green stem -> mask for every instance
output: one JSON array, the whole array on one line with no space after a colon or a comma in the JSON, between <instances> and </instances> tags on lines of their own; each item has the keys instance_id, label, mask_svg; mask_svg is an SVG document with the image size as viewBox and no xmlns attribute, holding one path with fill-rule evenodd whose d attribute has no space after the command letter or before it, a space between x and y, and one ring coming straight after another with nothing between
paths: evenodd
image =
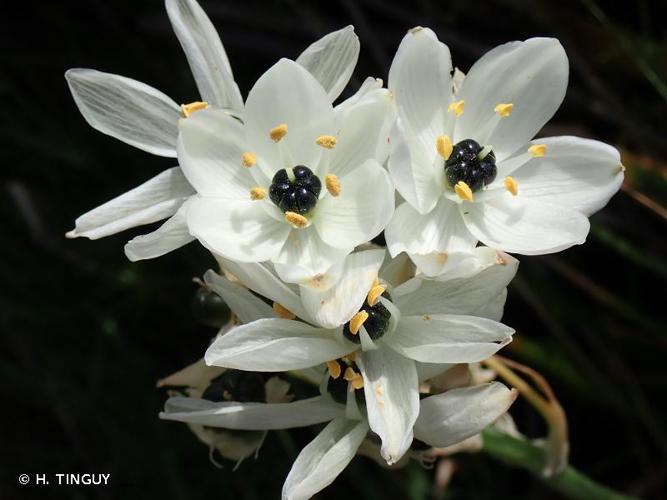
<instances>
[{"instance_id":1,"label":"green stem","mask_svg":"<svg viewBox=\"0 0 667 500\"><path fill-rule=\"evenodd\" d=\"M483 451L488 454L507 463L526 469L542 479L548 485L571 499L582 500L636 500L636 497L629 496L615 492L609 488L594 481L569 465L561 472L549 478L542 477L542 469L545 458L545 451L529 442L502 433L497 430L490 428L482 432L483 440Z\"/></svg>"}]
</instances>

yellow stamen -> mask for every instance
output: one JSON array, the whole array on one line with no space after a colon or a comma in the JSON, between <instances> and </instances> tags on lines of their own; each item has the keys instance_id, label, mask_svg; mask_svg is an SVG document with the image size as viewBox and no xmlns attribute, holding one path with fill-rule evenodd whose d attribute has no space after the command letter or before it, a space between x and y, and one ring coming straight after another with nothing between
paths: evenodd
<instances>
[{"instance_id":1,"label":"yellow stamen","mask_svg":"<svg viewBox=\"0 0 667 500\"><path fill-rule=\"evenodd\" d=\"M261 200L265 198L267 193L267 189L260 187L252 187L250 190L250 199L253 200Z\"/></svg>"},{"instance_id":2,"label":"yellow stamen","mask_svg":"<svg viewBox=\"0 0 667 500\"><path fill-rule=\"evenodd\" d=\"M341 373L341 367L339 363L335 360L331 360L333 361L327 361L327 365L328 371L332 379L337 379L340 377Z\"/></svg>"},{"instance_id":3,"label":"yellow stamen","mask_svg":"<svg viewBox=\"0 0 667 500\"><path fill-rule=\"evenodd\" d=\"M186 118L190 117L194 112L204 109L209 108L209 103L200 101L196 101L188 104L181 104L181 111L182 115Z\"/></svg>"},{"instance_id":4,"label":"yellow stamen","mask_svg":"<svg viewBox=\"0 0 667 500\"><path fill-rule=\"evenodd\" d=\"M293 212L289 211L285 213L285 220L293 226L297 228L305 228L308 224L308 219L300 214Z\"/></svg>"},{"instance_id":5,"label":"yellow stamen","mask_svg":"<svg viewBox=\"0 0 667 500\"><path fill-rule=\"evenodd\" d=\"M349 362L353 362L355 361L357 356L357 352L355 351L343 357L342 359Z\"/></svg>"},{"instance_id":6,"label":"yellow stamen","mask_svg":"<svg viewBox=\"0 0 667 500\"><path fill-rule=\"evenodd\" d=\"M349 323L349 329L352 335L356 335L364 322L368 319L369 315L367 312L362 310L355 314L351 319Z\"/></svg>"},{"instance_id":7,"label":"yellow stamen","mask_svg":"<svg viewBox=\"0 0 667 500\"><path fill-rule=\"evenodd\" d=\"M336 145L337 141L336 137L329 135L320 135L316 140L316 144L324 148L328 149L332 149Z\"/></svg>"},{"instance_id":8,"label":"yellow stamen","mask_svg":"<svg viewBox=\"0 0 667 500\"><path fill-rule=\"evenodd\" d=\"M517 196L518 192L518 184L514 178L510 176L506 176L503 181L505 189L510 192L513 196Z\"/></svg>"},{"instance_id":9,"label":"yellow stamen","mask_svg":"<svg viewBox=\"0 0 667 500\"><path fill-rule=\"evenodd\" d=\"M453 112L458 117L462 115L464 111L465 103L464 99L459 101L453 102L449 104L448 108L448 112Z\"/></svg>"},{"instance_id":10,"label":"yellow stamen","mask_svg":"<svg viewBox=\"0 0 667 500\"><path fill-rule=\"evenodd\" d=\"M495 112L501 117L509 117L513 109L513 104L511 103L501 103L497 105L496 105L494 109Z\"/></svg>"},{"instance_id":11,"label":"yellow stamen","mask_svg":"<svg viewBox=\"0 0 667 500\"><path fill-rule=\"evenodd\" d=\"M339 177L334 174L330 173L325 175L325 185L327 190L332 196L337 197L340 195L341 189Z\"/></svg>"},{"instance_id":12,"label":"yellow stamen","mask_svg":"<svg viewBox=\"0 0 667 500\"><path fill-rule=\"evenodd\" d=\"M439 155L445 159L445 160L449 159L453 149L453 145L451 139L448 135L441 135L436 138L436 149Z\"/></svg>"},{"instance_id":13,"label":"yellow stamen","mask_svg":"<svg viewBox=\"0 0 667 500\"><path fill-rule=\"evenodd\" d=\"M352 367L347 367L344 373L343 378L347 381L349 382L353 380L357 375L357 374Z\"/></svg>"},{"instance_id":14,"label":"yellow stamen","mask_svg":"<svg viewBox=\"0 0 667 500\"><path fill-rule=\"evenodd\" d=\"M296 315L283 306L277 302L273 302L272 308L278 317L284 319L295 319Z\"/></svg>"},{"instance_id":15,"label":"yellow stamen","mask_svg":"<svg viewBox=\"0 0 667 500\"><path fill-rule=\"evenodd\" d=\"M544 157L547 149L547 145L545 144L537 144L528 148L528 152L534 157Z\"/></svg>"},{"instance_id":16,"label":"yellow stamen","mask_svg":"<svg viewBox=\"0 0 667 500\"><path fill-rule=\"evenodd\" d=\"M367 301L368 305L372 307L372 306L376 305L379 300L380 296L386 291L386 287L382 285L377 285L372 287L367 296Z\"/></svg>"},{"instance_id":17,"label":"yellow stamen","mask_svg":"<svg viewBox=\"0 0 667 500\"><path fill-rule=\"evenodd\" d=\"M271 129L269 133L270 138L275 142L279 142L288 132L288 124L282 123Z\"/></svg>"},{"instance_id":18,"label":"yellow stamen","mask_svg":"<svg viewBox=\"0 0 667 500\"><path fill-rule=\"evenodd\" d=\"M351 382L354 389L360 389L364 387L364 383L363 376L359 373L357 373Z\"/></svg>"},{"instance_id":19,"label":"yellow stamen","mask_svg":"<svg viewBox=\"0 0 667 500\"><path fill-rule=\"evenodd\" d=\"M244 166L249 168L253 166L257 163L257 157L255 153L249 152L244 152L242 156L242 163Z\"/></svg>"},{"instance_id":20,"label":"yellow stamen","mask_svg":"<svg viewBox=\"0 0 667 500\"><path fill-rule=\"evenodd\" d=\"M471 189L468 184L463 181L459 181L454 187L456 194L463 200L469 201L473 201L473 194Z\"/></svg>"}]
</instances>

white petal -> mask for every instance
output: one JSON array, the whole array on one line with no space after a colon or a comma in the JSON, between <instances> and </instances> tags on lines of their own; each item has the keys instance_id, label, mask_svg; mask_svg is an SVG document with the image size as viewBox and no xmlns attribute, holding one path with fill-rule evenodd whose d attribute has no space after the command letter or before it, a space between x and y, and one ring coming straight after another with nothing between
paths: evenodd
<instances>
[{"instance_id":1,"label":"white petal","mask_svg":"<svg viewBox=\"0 0 667 500\"><path fill-rule=\"evenodd\" d=\"M381 454L389 465L397 462L410 447L413 437L413 427L419 411L419 400L417 371L414 362L387 348L383 347L372 351L367 351L357 358L357 363L364 378L364 391L370 427L382 440Z\"/></svg>"},{"instance_id":2,"label":"white petal","mask_svg":"<svg viewBox=\"0 0 667 500\"><path fill-rule=\"evenodd\" d=\"M406 130L414 137L418 144L411 144L411 149L414 148L435 153L435 138L447 132L445 128L448 117L445 111L451 99L451 77L452 65L449 50L445 44L441 43L430 29L422 28L414 28L405 35L396 53L389 72L388 87L394 94L400 117Z\"/></svg>"},{"instance_id":3,"label":"white petal","mask_svg":"<svg viewBox=\"0 0 667 500\"><path fill-rule=\"evenodd\" d=\"M289 382L277 376L274 376L265 382L266 403L279 403L290 402L290 399L294 396L289 394L290 386Z\"/></svg>"},{"instance_id":4,"label":"white petal","mask_svg":"<svg viewBox=\"0 0 667 500\"><path fill-rule=\"evenodd\" d=\"M310 443L302 450L293 465L283 487L282 500L304 500L308 499L332 483L354 457L368 430L367 422L360 422L343 418L338 418L333 421Z\"/></svg>"},{"instance_id":5,"label":"white petal","mask_svg":"<svg viewBox=\"0 0 667 500\"><path fill-rule=\"evenodd\" d=\"M317 323L321 326L327 328L335 328L349 321L353 315L357 313L366 299L367 294L377 276L385 254L385 250L369 250L353 253L346 258L342 274L338 282L332 287L325 291L320 291L314 288L305 286L301 287L301 296L303 304Z\"/></svg>"},{"instance_id":6,"label":"white petal","mask_svg":"<svg viewBox=\"0 0 667 500\"><path fill-rule=\"evenodd\" d=\"M193 198L188 211L188 224L191 234L212 252L227 258L245 262L258 262L272 259L277 256L285 241L290 230L290 225L275 221L261 206L262 201L244 201L236 199L214 198Z\"/></svg>"},{"instance_id":7,"label":"white petal","mask_svg":"<svg viewBox=\"0 0 667 500\"><path fill-rule=\"evenodd\" d=\"M309 322L313 322L302 306L300 298L296 291L296 287L291 286L280 280L278 276L269 269L268 264L252 263L241 263L225 259L219 259L221 267L232 273L235 276L247 287L265 297L279 303L300 318Z\"/></svg>"},{"instance_id":8,"label":"white petal","mask_svg":"<svg viewBox=\"0 0 667 500\"><path fill-rule=\"evenodd\" d=\"M350 248L368 241L379 234L383 230L390 219L394 209L394 190L387 172L374 160L368 160L361 165L340 178L341 191L338 197L326 196L319 201L315 223L318 232L324 241L330 245L342 248Z\"/></svg>"},{"instance_id":9,"label":"white petal","mask_svg":"<svg viewBox=\"0 0 667 500\"><path fill-rule=\"evenodd\" d=\"M388 162L388 169L398 192L409 203L418 211L423 214L427 213L433 209L444 189L444 170L441 158L435 154L435 136L431 139L432 144L429 150L423 147L415 134L408 130L403 119L399 118L392 129L390 137L391 151Z\"/></svg>"},{"instance_id":10,"label":"white petal","mask_svg":"<svg viewBox=\"0 0 667 500\"><path fill-rule=\"evenodd\" d=\"M314 226L302 229L292 229L280 253L274 260L276 271L283 281L302 284L310 281L325 273L334 265L342 262L346 255L351 251L352 247L342 249L331 246L323 242Z\"/></svg>"},{"instance_id":11,"label":"white petal","mask_svg":"<svg viewBox=\"0 0 667 500\"><path fill-rule=\"evenodd\" d=\"M496 265L508 264L512 265L517 262L515 258L505 253L486 246L477 246L472 252L472 260L467 260L454 267L445 265L445 270L439 273L435 279L442 281L446 281L475 275L483 270Z\"/></svg>"},{"instance_id":12,"label":"white petal","mask_svg":"<svg viewBox=\"0 0 667 500\"><path fill-rule=\"evenodd\" d=\"M180 207L176 213L157 229L150 233L138 236L132 239L125 245L124 250L128 259L132 261L155 258L164 255L189 243L195 239L189 232L186 220L186 215L190 202L188 200Z\"/></svg>"},{"instance_id":13,"label":"white petal","mask_svg":"<svg viewBox=\"0 0 667 500\"><path fill-rule=\"evenodd\" d=\"M589 216L602 208L621 186L624 176L619 153L615 148L601 142L573 137L549 137L534 141L547 145L547 152L544 157L534 158L512 173L512 177L517 181L520 195L533 199L569 208Z\"/></svg>"},{"instance_id":14,"label":"white petal","mask_svg":"<svg viewBox=\"0 0 667 500\"><path fill-rule=\"evenodd\" d=\"M501 293L484 305L473 311L471 315L490 319L495 321L499 321L502 319L507 296L507 289L504 289Z\"/></svg>"},{"instance_id":15,"label":"white petal","mask_svg":"<svg viewBox=\"0 0 667 500\"><path fill-rule=\"evenodd\" d=\"M462 214L467 227L472 234L486 245L493 248L501 249L507 252L531 255L553 253L584 242L590 227L588 220L583 214L569 208L537 201L521 195L514 197L508 193L483 203L467 203L460 209L465 210Z\"/></svg>"},{"instance_id":16,"label":"white petal","mask_svg":"<svg viewBox=\"0 0 667 500\"><path fill-rule=\"evenodd\" d=\"M179 167L173 167L161 173L137 187L107 202L77 218L75 222L75 229L67 233L67 238L84 237L96 239L120 232L126 229L154 222L173 215L188 197L194 194L194 190L183 175Z\"/></svg>"},{"instance_id":17,"label":"white petal","mask_svg":"<svg viewBox=\"0 0 667 500\"><path fill-rule=\"evenodd\" d=\"M178 133L177 126L180 115L180 110L177 104L167 96L155 89L138 81L112 74L89 69L71 69L66 72L65 76L77 106L86 120L93 128L133 146L158 156L176 157L175 145Z\"/></svg>"},{"instance_id":18,"label":"white petal","mask_svg":"<svg viewBox=\"0 0 667 500\"><path fill-rule=\"evenodd\" d=\"M385 260L381 268L380 273L382 279L393 287L397 287L415 275L415 267L407 254L402 253L397 256L392 258L387 252L385 255Z\"/></svg>"},{"instance_id":19,"label":"white petal","mask_svg":"<svg viewBox=\"0 0 667 500\"><path fill-rule=\"evenodd\" d=\"M180 370L165 377L159 380L157 384L157 388L166 387L186 387L201 390L208 386L211 380L222 374L225 370L224 368L207 366L203 358Z\"/></svg>"},{"instance_id":20,"label":"white petal","mask_svg":"<svg viewBox=\"0 0 667 500\"><path fill-rule=\"evenodd\" d=\"M429 363L415 362L418 374L418 378L420 382L430 379L445 372L454 367L458 365L454 363Z\"/></svg>"},{"instance_id":21,"label":"white petal","mask_svg":"<svg viewBox=\"0 0 667 500\"><path fill-rule=\"evenodd\" d=\"M404 203L397 208L392 219L385 230L385 236L390 254L394 256L404 251L410 255L427 255L437 251L439 255L439 260L444 267L450 253L468 253L472 252L477 242L476 238L472 236L464 224L456 204L443 197L431 212L424 215L419 214L409 203Z\"/></svg>"},{"instance_id":22,"label":"white petal","mask_svg":"<svg viewBox=\"0 0 667 500\"><path fill-rule=\"evenodd\" d=\"M350 25L340 30L327 34L304 50L295 61L309 71L318 81L327 93L331 102L337 98L346 86L355 68L358 58L360 45L359 40L354 31L354 27Z\"/></svg>"},{"instance_id":23,"label":"white petal","mask_svg":"<svg viewBox=\"0 0 667 500\"><path fill-rule=\"evenodd\" d=\"M344 406L335 403L329 399L321 396L289 403L278 403L270 404L262 403L214 402L202 399L180 397L170 398L165 405L165 411L160 414L161 419L178 421L223 428L242 430L262 430L285 429L306 426L330 420L344 414Z\"/></svg>"},{"instance_id":24,"label":"white petal","mask_svg":"<svg viewBox=\"0 0 667 500\"><path fill-rule=\"evenodd\" d=\"M275 317L273 309L263 301L245 288L235 283L231 282L224 277L217 274L214 271L210 270L205 273L204 278L207 285L225 301L235 315L239 318L242 323L249 323L258 319Z\"/></svg>"},{"instance_id":25,"label":"white petal","mask_svg":"<svg viewBox=\"0 0 667 500\"><path fill-rule=\"evenodd\" d=\"M235 119L221 110L210 108L196 112L189 117L180 121L179 126L178 151L179 161L184 174L199 193L205 196L221 196L249 200L249 190L256 184L249 169L242 164L242 156L245 151L243 126Z\"/></svg>"},{"instance_id":26,"label":"white petal","mask_svg":"<svg viewBox=\"0 0 667 500\"><path fill-rule=\"evenodd\" d=\"M242 98L234 79L229 61L219 37L213 25L203 10L195 0L166 0L166 9L174 30L183 48L203 100L216 107L230 109L240 114L243 108Z\"/></svg>"},{"instance_id":27,"label":"white petal","mask_svg":"<svg viewBox=\"0 0 667 500\"><path fill-rule=\"evenodd\" d=\"M333 173L340 177L345 175L371 157L381 163L385 162L388 148L389 129L393 121L394 113L392 100L389 93L385 88L374 92L357 104L352 106L337 118L337 126L340 131L335 148L331 152L331 165L328 171Z\"/></svg>"},{"instance_id":28,"label":"white petal","mask_svg":"<svg viewBox=\"0 0 667 500\"><path fill-rule=\"evenodd\" d=\"M500 323L484 318L449 314L447 315L403 316L399 322L396 330L393 335L387 337L385 341L390 347L405 356L418 361L432 363L468 363L482 361L495 353L505 345L511 341L514 330Z\"/></svg>"},{"instance_id":29,"label":"white petal","mask_svg":"<svg viewBox=\"0 0 667 500\"><path fill-rule=\"evenodd\" d=\"M435 447L447 447L460 442L482 431L507 411L516 397L516 391L511 391L501 383L493 382L477 386L450 390L442 394L426 398L421 401L420 413L414 428L415 437Z\"/></svg>"},{"instance_id":30,"label":"white petal","mask_svg":"<svg viewBox=\"0 0 667 500\"><path fill-rule=\"evenodd\" d=\"M469 274L471 269L476 268L477 259L474 250L467 252L432 252L428 254L411 254L411 258L420 272L429 277L438 278L441 276L448 276L453 273L456 274L461 273L465 275Z\"/></svg>"},{"instance_id":31,"label":"white petal","mask_svg":"<svg viewBox=\"0 0 667 500\"><path fill-rule=\"evenodd\" d=\"M415 277L395 289L392 294L395 303L403 315L446 314L470 314L477 309L487 304L498 296L514 277L518 268L518 261L506 254L497 254L492 250L493 259L487 266L481 267L473 274L463 278L445 280L435 280L427 279L422 276ZM497 256L502 255L502 260Z\"/></svg>"},{"instance_id":32,"label":"white petal","mask_svg":"<svg viewBox=\"0 0 667 500\"><path fill-rule=\"evenodd\" d=\"M316 328L299 321L280 319L262 319L248 324L242 325L217 338L208 349L205 355L206 364L255 371L284 371L305 368L339 358L355 350L355 345L342 339L335 330Z\"/></svg>"},{"instance_id":33,"label":"white petal","mask_svg":"<svg viewBox=\"0 0 667 500\"><path fill-rule=\"evenodd\" d=\"M282 59L260 77L250 92L246 104L244 115L247 140L254 152L277 169L286 167L275 160L280 157L279 147L286 147L291 155L295 165L305 165L312 168L317 162L322 151L315 141L321 135L335 135L333 108L325 91L316 79L302 67L294 62L286 59ZM268 135L271 129L283 123L288 125L288 134L280 141L281 145L274 143Z\"/></svg>"},{"instance_id":34,"label":"white petal","mask_svg":"<svg viewBox=\"0 0 667 500\"><path fill-rule=\"evenodd\" d=\"M367 77L357 91L351 96L344 101L335 106L334 111L336 117L340 116L353 106L361 102L374 94L378 90L382 89L383 82L380 78Z\"/></svg>"},{"instance_id":35,"label":"white petal","mask_svg":"<svg viewBox=\"0 0 667 500\"><path fill-rule=\"evenodd\" d=\"M457 98L465 101L465 112L456 120L455 142L469 138L491 144L498 160L506 158L531 139L553 115L561 104L566 90L569 70L567 57L558 40L547 38L534 38L521 42L512 42L496 47L476 62L467 74ZM490 137L483 137L485 125L495 117L494 107L501 103L513 103L513 109L510 116L500 119Z\"/></svg>"}]
</instances>

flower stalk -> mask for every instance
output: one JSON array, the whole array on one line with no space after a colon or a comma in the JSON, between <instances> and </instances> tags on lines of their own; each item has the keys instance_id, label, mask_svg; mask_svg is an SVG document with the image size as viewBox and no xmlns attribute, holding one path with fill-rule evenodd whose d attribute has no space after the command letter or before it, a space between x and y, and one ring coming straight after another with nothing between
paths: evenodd
<instances>
[{"instance_id":1,"label":"flower stalk","mask_svg":"<svg viewBox=\"0 0 667 500\"><path fill-rule=\"evenodd\" d=\"M482 451L487 454L506 463L526 469L540 478L550 487L568 497L575 500L630 500L638 498L617 492L595 481L569 465L565 466L563 470L549 477L544 477L541 464L546 460L546 451L542 448L525 440L510 436L491 427L482 432L483 446Z\"/></svg>"},{"instance_id":2,"label":"flower stalk","mask_svg":"<svg viewBox=\"0 0 667 500\"><path fill-rule=\"evenodd\" d=\"M568 464L569 447L567 417L565 413L546 380L539 374L530 368L503 357L496 355L484 361L485 365L493 370L505 381L511 386L515 387L526 399L544 417L549 429L547 447L543 462L542 475L547 478L563 471ZM515 372L512 368L529 376L540 389L544 395L541 394Z\"/></svg>"}]
</instances>

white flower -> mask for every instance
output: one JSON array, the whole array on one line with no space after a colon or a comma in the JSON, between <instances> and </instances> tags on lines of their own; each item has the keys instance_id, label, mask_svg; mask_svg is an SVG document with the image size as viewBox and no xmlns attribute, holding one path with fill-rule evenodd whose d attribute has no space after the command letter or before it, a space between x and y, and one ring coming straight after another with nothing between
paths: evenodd
<instances>
[{"instance_id":1,"label":"white flower","mask_svg":"<svg viewBox=\"0 0 667 500\"><path fill-rule=\"evenodd\" d=\"M184 109L163 93L145 84L125 77L88 69L71 69L65 75L76 103L87 122L95 129L152 154L168 157L176 157L178 122ZM195 239L188 232L185 219L186 202L195 192L178 167L173 167L156 176L145 183L79 217L73 230L66 234L69 238L82 237L96 239L134 227L170 218L154 232L131 239L124 250L130 261L157 257L182 246ZM242 111L243 101L226 54L218 35L207 16L195 0L166 0L166 7L173 28L184 50L203 100L211 106L238 116ZM297 60L317 78L326 90L331 101L337 98L351 76L358 57L359 43L351 25L324 37L307 48Z\"/></svg>"},{"instance_id":2,"label":"white flower","mask_svg":"<svg viewBox=\"0 0 667 500\"><path fill-rule=\"evenodd\" d=\"M192 398L170 398L160 418L186 422L192 424L234 429L257 430L292 428L307 425L306 415L332 421L302 450L292 467L283 487L282 498L286 500L308 499L333 482L354 457L370 429L368 419L360 413L351 412L355 397L353 392L347 394L347 404L336 403L330 395L286 404L213 403ZM418 402L419 415L414 422L414 437L430 446L439 448L453 445L479 433L506 412L516 397L516 391L507 389L502 383L492 383L452 390L425 398ZM412 428L408 445L412 444ZM332 416L325 419L327 412Z\"/></svg>"},{"instance_id":3,"label":"white flower","mask_svg":"<svg viewBox=\"0 0 667 500\"><path fill-rule=\"evenodd\" d=\"M498 322L502 313L506 286L516 272L517 261L506 254L499 257L494 250L486 249L488 265L469 277L437 281L416 277L391 290L391 299L376 278L383 251L372 250L350 256L337 283L323 293L301 286L310 297L301 297L302 302L314 301L319 307L314 315L283 291L271 290L278 282L267 279L257 286L262 268L257 267L240 278L246 285L274 300L289 299L293 314L306 313L300 318L319 326L289 319L263 319L241 326L215 340L204 356L207 364L248 370L273 372L307 368L326 362L333 377L344 377L357 389L364 389L369 425L382 441L382 455L389 464L399 461L412 442L412 428L419 412L418 372L442 372L447 364L475 362L485 359L510 342L514 330ZM231 271L235 274L245 266L238 265Z\"/></svg>"},{"instance_id":4,"label":"white flower","mask_svg":"<svg viewBox=\"0 0 667 500\"><path fill-rule=\"evenodd\" d=\"M159 381L157 387L175 387L180 389L167 391L171 398L166 405L166 411L178 412L182 410L178 404L184 394L191 398L199 400L217 401L239 397L246 401L250 398L255 397L267 403L285 403L291 400L292 396L288 394L290 384L278 377L272 377L264 382L258 374L232 371L222 368L206 366L202 359ZM267 434L267 430L240 431L209 427L195 423L188 423L188 426L198 439L209 447L210 460L216 465L214 450L223 457L235 461L237 466L246 458L258 452ZM233 394L233 388L243 387L245 394Z\"/></svg>"},{"instance_id":5,"label":"white flower","mask_svg":"<svg viewBox=\"0 0 667 500\"><path fill-rule=\"evenodd\" d=\"M397 189L406 201L397 210L385 233L390 253L408 252L428 274L436 274L451 256L469 251L479 241L490 247L523 254L541 254L555 252L584 242L589 229L587 217L604 206L623 182L623 170L617 150L600 142L572 137L555 137L531 140L556 111L565 94L568 76L568 61L563 49L556 39L538 38L502 45L490 51L474 64L458 89L454 89L449 49L429 29L415 28L405 36L395 56L389 75L389 86L396 98L398 120L393 135L389 169Z\"/></svg>"},{"instance_id":6,"label":"white flower","mask_svg":"<svg viewBox=\"0 0 667 500\"><path fill-rule=\"evenodd\" d=\"M388 173L379 163L386 158L388 127L393 117L393 103L387 90L375 89L360 97L351 106L335 111L323 87L312 75L295 62L283 58L260 78L249 93L243 113L243 123L220 110L205 109L180 122L178 153L182 171L200 195L190 201L187 214L188 227L192 235L215 254L241 262L272 261L282 279L291 282L305 281L339 263L356 246L369 240L382 231L393 213L394 191Z\"/></svg>"}]
</instances>

